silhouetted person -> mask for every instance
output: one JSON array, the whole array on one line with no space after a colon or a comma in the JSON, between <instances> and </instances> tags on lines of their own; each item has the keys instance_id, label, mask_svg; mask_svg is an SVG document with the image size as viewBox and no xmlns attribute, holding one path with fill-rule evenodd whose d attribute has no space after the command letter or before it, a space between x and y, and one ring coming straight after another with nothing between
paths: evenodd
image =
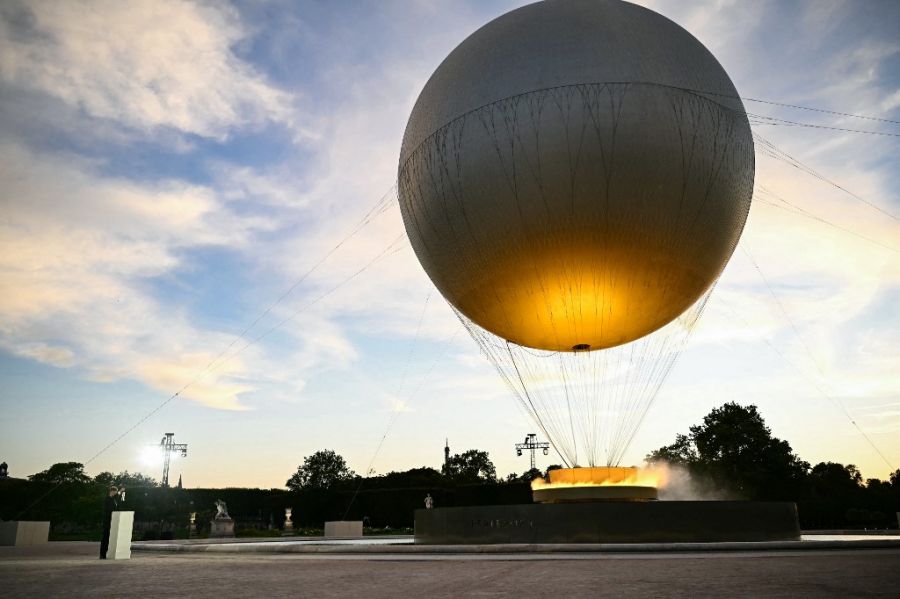
<instances>
[{"instance_id":1,"label":"silhouetted person","mask_svg":"<svg viewBox=\"0 0 900 599\"><path fill-rule=\"evenodd\" d=\"M108 491L108 495L105 499L104 503L103 526L103 533L100 550L100 559L106 559L109 545L109 540L111 528L111 523L112 513L118 509L118 499L120 491L117 487L111 486Z\"/></svg>"}]
</instances>

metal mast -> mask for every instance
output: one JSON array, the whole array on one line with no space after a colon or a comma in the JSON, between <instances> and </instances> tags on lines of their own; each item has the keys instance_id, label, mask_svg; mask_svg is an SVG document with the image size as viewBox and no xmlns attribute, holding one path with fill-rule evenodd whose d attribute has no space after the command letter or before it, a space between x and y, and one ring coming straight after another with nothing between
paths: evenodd
<instances>
[{"instance_id":1,"label":"metal mast","mask_svg":"<svg viewBox=\"0 0 900 599\"><path fill-rule=\"evenodd\" d=\"M171 455L173 452L180 454L181 457L186 457L187 453L187 444L176 444L174 441L174 433L166 433L160 442L160 446L164 454L164 465L162 481L162 487L169 487L169 472Z\"/></svg>"},{"instance_id":2,"label":"metal mast","mask_svg":"<svg viewBox=\"0 0 900 599\"><path fill-rule=\"evenodd\" d=\"M526 437L524 443L517 443L515 446L517 452L517 456L521 456L523 450L530 450L531 454L530 457L532 470L536 468L536 462L535 451L538 449L542 449L544 455L548 455L550 444L547 442L538 442L535 433L529 433Z\"/></svg>"}]
</instances>

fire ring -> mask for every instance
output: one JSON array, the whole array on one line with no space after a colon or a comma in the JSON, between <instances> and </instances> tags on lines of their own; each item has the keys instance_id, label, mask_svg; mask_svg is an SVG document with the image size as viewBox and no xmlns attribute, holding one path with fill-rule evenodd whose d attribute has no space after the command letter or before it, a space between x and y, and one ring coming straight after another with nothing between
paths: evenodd
<instances>
[{"instance_id":1,"label":"fire ring","mask_svg":"<svg viewBox=\"0 0 900 599\"><path fill-rule=\"evenodd\" d=\"M538 503L567 503L605 501L650 501L658 499L657 488L647 486L613 485L604 485L602 486L580 486L558 487L549 486L545 488L532 490L533 500Z\"/></svg>"},{"instance_id":2,"label":"fire ring","mask_svg":"<svg viewBox=\"0 0 900 599\"><path fill-rule=\"evenodd\" d=\"M658 492L653 479L649 480L645 473L634 467L594 467L590 468L573 468L550 470L548 482L540 478L532 483L533 500L538 503L569 503L603 501L652 501L658 499Z\"/></svg>"}]
</instances>

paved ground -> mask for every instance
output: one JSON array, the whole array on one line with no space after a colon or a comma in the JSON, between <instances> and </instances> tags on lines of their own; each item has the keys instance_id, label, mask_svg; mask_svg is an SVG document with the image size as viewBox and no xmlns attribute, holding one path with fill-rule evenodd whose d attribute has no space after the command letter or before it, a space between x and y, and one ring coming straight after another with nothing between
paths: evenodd
<instances>
[{"instance_id":1,"label":"paved ground","mask_svg":"<svg viewBox=\"0 0 900 599\"><path fill-rule=\"evenodd\" d=\"M720 597L897 597L900 593L900 549L718 553L577 554L463 555L375 555L371 556L299 554L268 555L190 554L177 555L138 553L130 561L101 561L95 558L99 544L69 542L26 548L0 547L0 594L4 597L103 597L107 598L161 596L210 598L243 597L390 597L413 598L529 596L534 597Z\"/></svg>"}]
</instances>

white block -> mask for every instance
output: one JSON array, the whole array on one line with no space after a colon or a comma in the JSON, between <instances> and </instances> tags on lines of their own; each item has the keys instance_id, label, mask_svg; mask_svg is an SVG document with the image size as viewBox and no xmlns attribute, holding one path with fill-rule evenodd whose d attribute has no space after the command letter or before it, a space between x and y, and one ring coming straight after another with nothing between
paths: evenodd
<instances>
[{"instance_id":1,"label":"white block","mask_svg":"<svg viewBox=\"0 0 900 599\"><path fill-rule=\"evenodd\" d=\"M49 543L48 542L50 523L49 521L34 521L28 523L30 528L29 543L33 545Z\"/></svg>"},{"instance_id":2,"label":"white block","mask_svg":"<svg viewBox=\"0 0 900 599\"><path fill-rule=\"evenodd\" d=\"M358 538L363 536L363 525L362 521L332 521L325 522L324 537L345 537Z\"/></svg>"},{"instance_id":3,"label":"white block","mask_svg":"<svg viewBox=\"0 0 900 599\"><path fill-rule=\"evenodd\" d=\"M112 515L109 546L107 553L107 559L130 559L131 553L131 546L134 515L134 511L114 511Z\"/></svg>"},{"instance_id":4,"label":"white block","mask_svg":"<svg viewBox=\"0 0 900 599\"><path fill-rule=\"evenodd\" d=\"M50 525L50 521L9 521L7 522L0 522L0 545L9 546L20 546L40 544L44 544L48 542L49 529Z\"/></svg>"}]
</instances>

